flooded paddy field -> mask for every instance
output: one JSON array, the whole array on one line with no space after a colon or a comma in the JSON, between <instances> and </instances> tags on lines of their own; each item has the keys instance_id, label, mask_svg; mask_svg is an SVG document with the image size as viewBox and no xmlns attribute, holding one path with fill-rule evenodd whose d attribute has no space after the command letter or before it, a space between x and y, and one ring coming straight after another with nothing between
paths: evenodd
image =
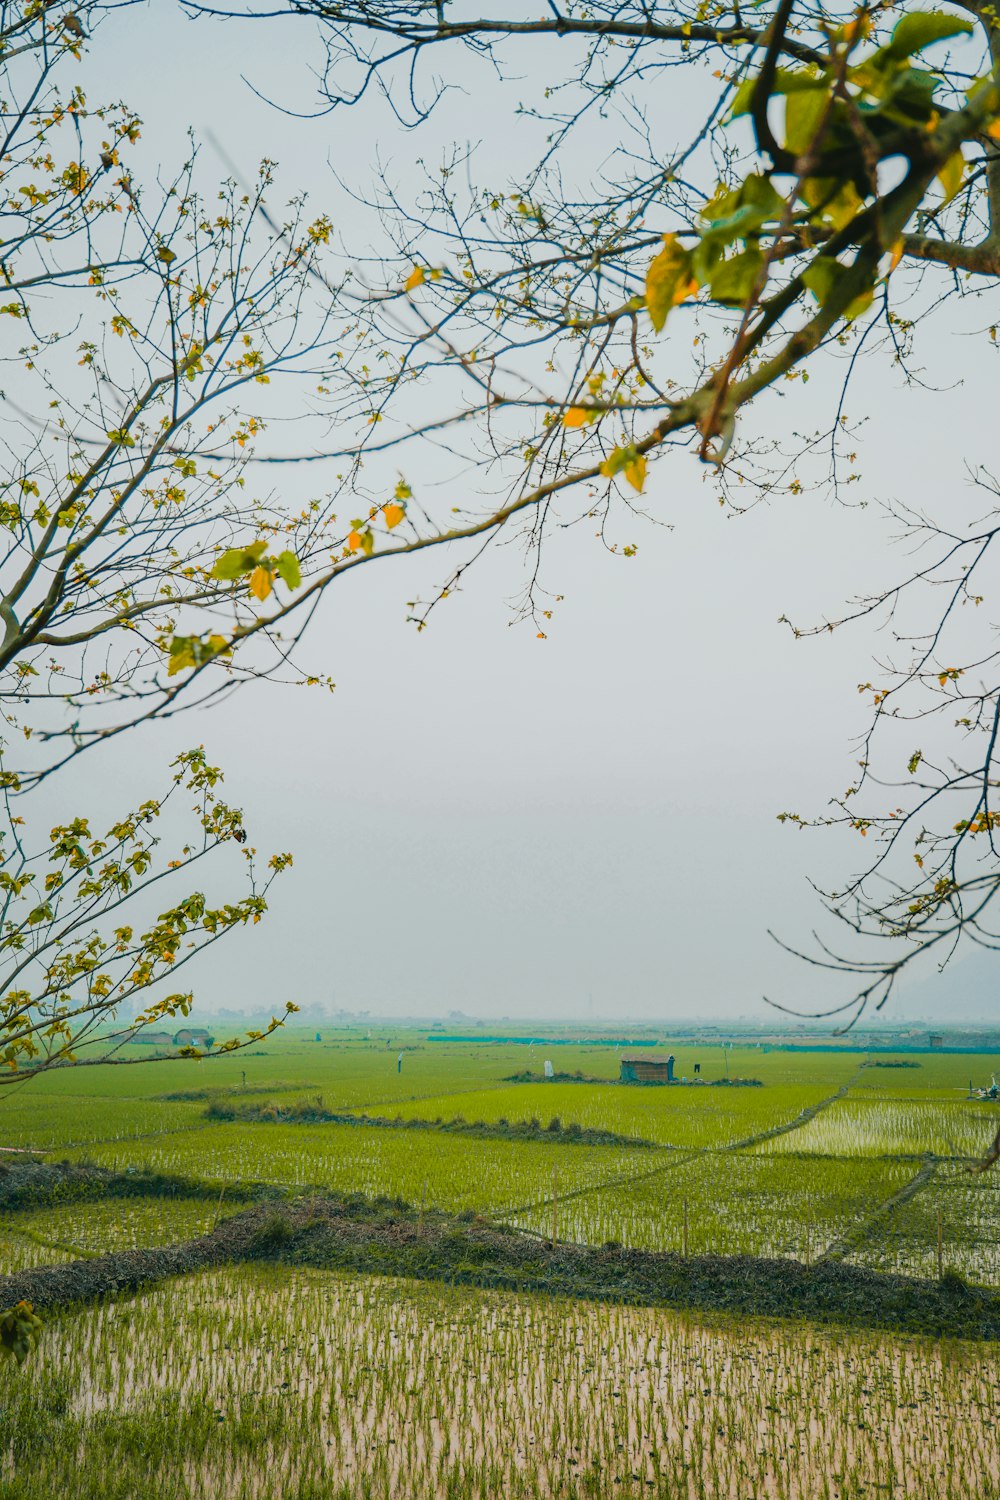
<instances>
[{"instance_id":1,"label":"flooded paddy field","mask_svg":"<svg viewBox=\"0 0 1000 1500\"><path fill-rule=\"evenodd\" d=\"M1000 1221L993 1177L969 1172L996 1129L1000 1108L967 1098L970 1075L988 1081L1000 1058L924 1054L908 1068L875 1068L863 1053L677 1048L676 1071L691 1087L630 1087L615 1081L623 1049L584 1043L551 1048L557 1080L542 1081L544 1045L433 1041L425 1034L363 1038L355 1032L319 1042L293 1032L240 1059L212 1058L185 1066L160 1061L108 1078L106 1099L91 1078L53 1075L19 1095L8 1117L12 1144L49 1145L47 1158L96 1163L113 1170L176 1174L222 1196L251 1181L281 1190L351 1192L488 1217L538 1233L593 1245L611 1241L639 1249L763 1255L808 1260L832 1251L877 1267L928 1275L942 1261L985 1285L1000 1279ZM46 1227L44 1208L31 1232L87 1253L124 1244L161 1243L198 1232L211 1222L210 1208L174 1209L167 1202L140 1210L65 1210ZM726 1077L756 1080L754 1088L726 1085ZM609 1133L605 1144L592 1144L594 1130Z\"/></svg>"},{"instance_id":2,"label":"flooded paddy field","mask_svg":"<svg viewBox=\"0 0 1000 1500\"><path fill-rule=\"evenodd\" d=\"M981 1471L995 1460L1000 1392L994 1343L673 1310L442 1284L456 1269L419 1270L425 1281L283 1263L279 1235L273 1263L245 1262L185 1275L121 1300L48 1314L38 1348L24 1368L0 1367L0 1476L12 1495L138 1495L152 1472L157 1496L571 1496L800 1497L983 1495ZM50 1076L16 1094L0 1119L0 1206L0 1275L198 1239L241 1211L254 1191L301 1205L316 1193L353 1194L516 1232L530 1241L698 1256L749 1256L806 1266L829 1262L911 1277L945 1277L957 1297L965 1284L1000 1288L1000 1177L974 1170L1000 1120L998 1107L967 1098L969 1075L988 1080L998 1058L926 1056L899 1072L866 1067L864 1054L676 1050L683 1088L631 1087L616 1082L622 1049L583 1043L552 1050L561 1079L542 1081L543 1046L431 1042L425 1034L320 1041L292 1032L241 1058ZM42 1163L70 1162L65 1179L33 1189L28 1146ZM77 1180L86 1164L115 1175L115 1192ZM725 1073L760 1086L726 1085Z\"/></svg>"},{"instance_id":3,"label":"flooded paddy field","mask_svg":"<svg viewBox=\"0 0 1000 1500\"><path fill-rule=\"evenodd\" d=\"M29 1371L0 1370L0 1445L22 1474L18 1495L139 1495L146 1475L155 1471L157 1496L266 1497L276 1495L406 1497L540 1496L835 1497L868 1493L918 1497L975 1496L996 1455L1000 1376L989 1346L812 1329L795 1323L737 1324L668 1312L259 1266L186 1277L134 1299L63 1317Z\"/></svg>"}]
</instances>

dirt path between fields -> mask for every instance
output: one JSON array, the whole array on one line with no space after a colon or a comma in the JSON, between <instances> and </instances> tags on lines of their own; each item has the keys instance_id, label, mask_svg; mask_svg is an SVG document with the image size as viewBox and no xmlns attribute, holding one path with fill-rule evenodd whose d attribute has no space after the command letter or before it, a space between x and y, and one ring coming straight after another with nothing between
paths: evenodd
<instances>
[{"instance_id":1,"label":"dirt path between fields","mask_svg":"<svg viewBox=\"0 0 1000 1500\"><path fill-rule=\"evenodd\" d=\"M800 1129L812 1121L821 1112L845 1098L858 1076L857 1072L833 1094L813 1105L807 1106L792 1120L768 1129L722 1148L727 1153L751 1148L766 1141Z\"/></svg>"},{"instance_id":2,"label":"dirt path between fields","mask_svg":"<svg viewBox=\"0 0 1000 1500\"><path fill-rule=\"evenodd\" d=\"M819 1258L825 1261L843 1260L870 1241L897 1209L914 1199L933 1179L936 1173L938 1161L933 1160L925 1162L912 1179L875 1209L871 1215L830 1245Z\"/></svg>"},{"instance_id":3,"label":"dirt path between fields","mask_svg":"<svg viewBox=\"0 0 1000 1500\"><path fill-rule=\"evenodd\" d=\"M805 1108L791 1120L740 1140L720 1147L709 1146L685 1148L659 1144L655 1149L669 1155L669 1159L645 1171L622 1173L598 1182L556 1193L555 1202L559 1204L617 1187L628 1186L665 1174L700 1156L728 1154L749 1149L762 1142L802 1128L824 1110L845 1097L860 1073L860 1069L833 1094ZM494 1213L491 1217L500 1222L507 1222L526 1214L551 1207L554 1197L551 1192L530 1202Z\"/></svg>"}]
</instances>

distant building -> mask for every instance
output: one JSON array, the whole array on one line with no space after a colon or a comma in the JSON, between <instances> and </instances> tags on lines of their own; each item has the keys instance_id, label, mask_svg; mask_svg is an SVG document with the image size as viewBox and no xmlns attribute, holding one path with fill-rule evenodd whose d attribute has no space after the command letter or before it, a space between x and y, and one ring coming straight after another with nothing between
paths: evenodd
<instances>
[{"instance_id":1,"label":"distant building","mask_svg":"<svg viewBox=\"0 0 1000 1500\"><path fill-rule=\"evenodd\" d=\"M936 1033L930 1033L928 1036L928 1045L932 1048L939 1048L944 1046L944 1035Z\"/></svg>"},{"instance_id":2,"label":"distant building","mask_svg":"<svg viewBox=\"0 0 1000 1500\"><path fill-rule=\"evenodd\" d=\"M162 1047L170 1047L173 1043L173 1039L170 1033L165 1031L154 1031L147 1028L140 1028L132 1037L133 1042L139 1044Z\"/></svg>"},{"instance_id":3,"label":"distant building","mask_svg":"<svg viewBox=\"0 0 1000 1500\"><path fill-rule=\"evenodd\" d=\"M178 1047L202 1047L209 1048L214 1045L214 1036L204 1029L192 1028L185 1028L177 1032L172 1038L173 1044Z\"/></svg>"},{"instance_id":4,"label":"distant building","mask_svg":"<svg viewBox=\"0 0 1000 1500\"><path fill-rule=\"evenodd\" d=\"M674 1057L672 1055L663 1061L637 1057L623 1058L620 1063L620 1081L624 1083L644 1083L665 1084L673 1082Z\"/></svg>"}]
</instances>

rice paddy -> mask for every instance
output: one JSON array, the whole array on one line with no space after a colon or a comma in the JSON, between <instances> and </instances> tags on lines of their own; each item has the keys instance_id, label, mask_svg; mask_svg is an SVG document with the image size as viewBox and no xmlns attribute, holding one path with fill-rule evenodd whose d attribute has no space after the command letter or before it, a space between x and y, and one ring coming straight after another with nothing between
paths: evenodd
<instances>
[{"instance_id":1,"label":"rice paddy","mask_svg":"<svg viewBox=\"0 0 1000 1500\"><path fill-rule=\"evenodd\" d=\"M572 1198L558 1206L559 1236L596 1245L610 1241L647 1250L682 1250L686 1215L688 1248L691 1254L748 1254L809 1260L819 1255L904 1186L915 1174L911 1164L883 1162L846 1162L820 1158L797 1161L791 1171L786 1162L739 1154L731 1156L700 1155L683 1159L658 1174ZM516 1220L523 1226L550 1233L551 1208L543 1204Z\"/></svg>"},{"instance_id":2,"label":"rice paddy","mask_svg":"<svg viewBox=\"0 0 1000 1500\"><path fill-rule=\"evenodd\" d=\"M0 1275L7 1275L34 1267L60 1263L73 1258L73 1253L55 1245L45 1236L36 1237L27 1227L24 1231L5 1230L0 1232Z\"/></svg>"},{"instance_id":3,"label":"rice paddy","mask_svg":"<svg viewBox=\"0 0 1000 1500\"><path fill-rule=\"evenodd\" d=\"M993 1175L972 1176L954 1167L940 1167L920 1194L891 1212L876 1234L851 1254L851 1260L880 1269L918 1276L934 1276L936 1269L938 1228L940 1224L943 1261L974 1283L1000 1286L1000 1181Z\"/></svg>"},{"instance_id":4,"label":"rice paddy","mask_svg":"<svg viewBox=\"0 0 1000 1500\"><path fill-rule=\"evenodd\" d=\"M196 1177L212 1183L247 1181L294 1187L318 1187L419 1202L424 1195L433 1205L451 1210L494 1211L518 1205L546 1191L554 1165L566 1189L613 1180L635 1169L635 1153L623 1150L470 1139L459 1136L390 1131L374 1127L240 1124L220 1125L133 1142L125 1152L118 1145L94 1147L74 1154L116 1169L128 1164Z\"/></svg>"},{"instance_id":5,"label":"rice paddy","mask_svg":"<svg viewBox=\"0 0 1000 1500\"><path fill-rule=\"evenodd\" d=\"M24 1369L0 1367L0 1492L136 1497L154 1472L156 1496L252 1497L287 1496L569 1496L802 1497L983 1495L978 1469L996 1452L999 1385L991 1346L775 1323L751 1326L663 1310L454 1287L256 1262L185 1276L128 1299L48 1318L39 1348ZM997 1058L921 1056L915 1069L862 1068L863 1054L676 1048L678 1076L759 1078L761 1087L627 1087L616 1082L621 1048L431 1041L426 1033L371 1037L352 1031L317 1041L299 1031L236 1059L51 1075L0 1100L0 1147L48 1149L49 1157L137 1174L133 1196L6 1201L0 1172L0 1274L194 1239L243 1207L237 1187L263 1183L275 1195L331 1190L503 1223L537 1238L680 1254L761 1256L810 1263L829 1255L850 1265L934 1279L942 1266L979 1285L1000 1288L1000 1177L969 1174L1000 1120L996 1106L967 1100L969 1074L988 1079ZM213 1100L251 1106L271 1100L369 1116L369 1123L272 1123L207 1118ZM581 1080L539 1082L543 1057ZM569 1126L612 1133L607 1145L574 1141ZM486 1135L455 1133L454 1121L487 1126ZM534 1120L543 1134L517 1139L513 1128ZM143 1170L178 1175L174 1185L142 1178Z\"/></svg>"},{"instance_id":6,"label":"rice paddy","mask_svg":"<svg viewBox=\"0 0 1000 1500\"><path fill-rule=\"evenodd\" d=\"M965 1158L983 1154L990 1133L988 1117L979 1103L884 1099L841 1099L810 1121L802 1130L761 1143L756 1149L767 1154L790 1152L852 1158L867 1156L920 1156L926 1154Z\"/></svg>"},{"instance_id":7,"label":"rice paddy","mask_svg":"<svg viewBox=\"0 0 1000 1500\"><path fill-rule=\"evenodd\" d=\"M108 1251L127 1250L173 1243L181 1239L195 1238L208 1232L225 1214L239 1211L242 1206L211 1198L189 1199L157 1196L145 1199L68 1203L18 1215L16 1223L19 1234L31 1234L73 1256L102 1254ZM4 1269L0 1251L0 1275Z\"/></svg>"},{"instance_id":8,"label":"rice paddy","mask_svg":"<svg viewBox=\"0 0 1000 1500\"><path fill-rule=\"evenodd\" d=\"M828 1084L783 1085L776 1089L707 1087L683 1089L623 1088L619 1083L587 1084L553 1082L522 1085L406 1103L393 1113L405 1119L427 1119L432 1101L434 1118L449 1119L461 1118L488 1123L536 1119L544 1126L553 1118L591 1128L600 1128L678 1148L728 1146L793 1119L801 1111L820 1102L830 1091Z\"/></svg>"},{"instance_id":9,"label":"rice paddy","mask_svg":"<svg viewBox=\"0 0 1000 1500\"><path fill-rule=\"evenodd\" d=\"M29 1374L0 1369L0 1446L19 1461L18 1495L137 1497L155 1472L157 1500L199 1495L254 1500L275 1496L519 1497L638 1495L825 1497L883 1493L921 1497L982 1495L981 1476L995 1461L1000 1374L975 1346L853 1334L849 1337L794 1325L734 1325L655 1311L484 1292L473 1294L394 1281L254 1267L180 1280L154 1293L61 1320L59 1339L47 1339Z\"/></svg>"}]
</instances>

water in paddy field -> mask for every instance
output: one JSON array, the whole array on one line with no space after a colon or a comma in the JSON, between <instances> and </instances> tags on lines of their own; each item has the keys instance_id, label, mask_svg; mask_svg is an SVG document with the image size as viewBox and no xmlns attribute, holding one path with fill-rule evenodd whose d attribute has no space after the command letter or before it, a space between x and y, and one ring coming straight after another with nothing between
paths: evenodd
<instances>
[{"instance_id":1,"label":"water in paddy field","mask_svg":"<svg viewBox=\"0 0 1000 1500\"><path fill-rule=\"evenodd\" d=\"M423 1496L660 1494L705 1497L852 1495L867 1491L919 1497L974 1496L995 1451L1000 1376L980 1346L786 1325L735 1325L658 1310L615 1307L494 1292L474 1292L266 1267L216 1271L62 1323L62 1338L41 1351L31 1376L38 1392L66 1391L78 1450L42 1449L43 1423L24 1495L50 1493L66 1484L85 1482L109 1453L134 1477L140 1464L122 1440L136 1417L159 1469L158 1494L268 1497L279 1465L283 1485L325 1484L327 1493ZM947 1454L947 1491L929 1457ZM2 1373L5 1401L16 1374Z\"/></svg>"},{"instance_id":2,"label":"water in paddy field","mask_svg":"<svg viewBox=\"0 0 1000 1500\"><path fill-rule=\"evenodd\" d=\"M127 1496L153 1471L160 1495L270 1496L276 1471L290 1494L523 1495L847 1496L869 1492L937 1498L945 1454L949 1495L983 1494L977 1475L995 1450L1000 1392L993 1343L927 1341L911 1334L730 1319L720 1310L694 1313L436 1285L432 1255L426 1283L254 1262L201 1272L95 1310L51 1315L28 1366L0 1368L0 1447L25 1496L67 1492L109 1474ZM7 1273L197 1238L244 1209L249 1184L284 1193L354 1193L497 1222L527 1235L544 1261L544 1240L701 1255L764 1256L936 1278L939 1267L1000 1292L1000 1176L968 1171L996 1128L997 1109L966 1098L969 1069L992 1070L997 1059L928 1057L916 1070L860 1069L858 1056L730 1052L732 1074L760 1078L759 1089L627 1087L617 1083L617 1050L579 1045L557 1053L560 1079L545 1083L537 1048L436 1043L397 1033L390 1046L289 1040L211 1072L160 1065L116 1075L104 1094L93 1077L62 1076L19 1093L3 1119L10 1144L46 1148L45 1161L89 1162L127 1183L131 1194L8 1204L0 1228L0 1269ZM677 1049L679 1073L692 1074L695 1055ZM724 1064L700 1048L710 1079Z\"/></svg>"}]
</instances>

